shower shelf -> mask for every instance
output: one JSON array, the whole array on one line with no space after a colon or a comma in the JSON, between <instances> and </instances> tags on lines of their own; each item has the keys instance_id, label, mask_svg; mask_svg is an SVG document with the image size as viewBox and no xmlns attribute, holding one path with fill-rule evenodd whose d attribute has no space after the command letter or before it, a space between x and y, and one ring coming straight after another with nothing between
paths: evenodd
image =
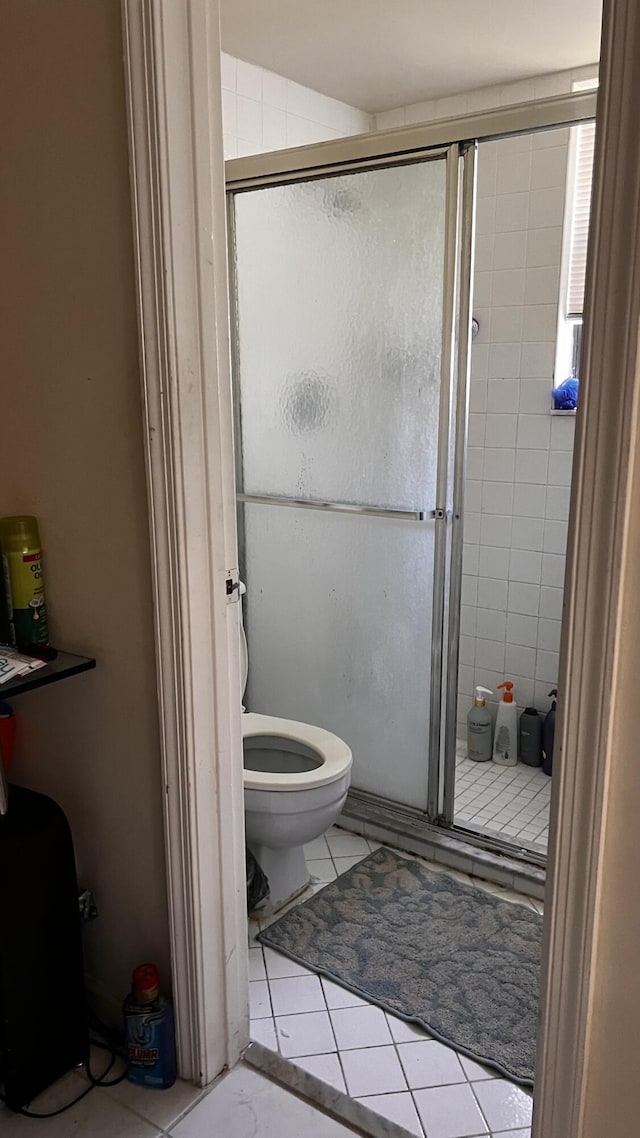
<instances>
[{"instance_id":1,"label":"shower shelf","mask_svg":"<svg viewBox=\"0 0 640 1138\"><path fill-rule=\"evenodd\" d=\"M563 416L576 417L577 409L564 410L566 409L553 409L553 408L549 410L549 414L553 416Z\"/></svg>"}]
</instances>

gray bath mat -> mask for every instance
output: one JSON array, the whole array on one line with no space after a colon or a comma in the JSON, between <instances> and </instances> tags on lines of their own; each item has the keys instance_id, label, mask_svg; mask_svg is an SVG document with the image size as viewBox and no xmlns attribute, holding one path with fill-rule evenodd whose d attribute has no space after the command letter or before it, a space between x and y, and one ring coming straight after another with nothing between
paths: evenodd
<instances>
[{"instance_id":1,"label":"gray bath mat","mask_svg":"<svg viewBox=\"0 0 640 1138\"><path fill-rule=\"evenodd\" d=\"M424 1027L433 1037L523 1085L533 1085L537 1021L542 920L535 912L466 884L381 848L260 933L258 940L399 1017Z\"/></svg>"}]
</instances>

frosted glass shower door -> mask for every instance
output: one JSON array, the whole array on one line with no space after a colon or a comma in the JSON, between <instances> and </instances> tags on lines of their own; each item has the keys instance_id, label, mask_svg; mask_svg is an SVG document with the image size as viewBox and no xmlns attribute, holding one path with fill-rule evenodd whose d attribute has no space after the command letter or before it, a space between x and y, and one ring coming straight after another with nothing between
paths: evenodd
<instances>
[{"instance_id":1,"label":"frosted glass shower door","mask_svg":"<svg viewBox=\"0 0 640 1138\"><path fill-rule=\"evenodd\" d=\"M434 535L438 469L445 243L446 161L440 157L418 162L247 190L233 194L236 379L239 390L239 485L242 570L247 579L246 620L250 660L247 705L251 710L315 723L341 735L354 750L353 786L402 803L426 809L434 580Z\"/></svg>"}]
</instances>

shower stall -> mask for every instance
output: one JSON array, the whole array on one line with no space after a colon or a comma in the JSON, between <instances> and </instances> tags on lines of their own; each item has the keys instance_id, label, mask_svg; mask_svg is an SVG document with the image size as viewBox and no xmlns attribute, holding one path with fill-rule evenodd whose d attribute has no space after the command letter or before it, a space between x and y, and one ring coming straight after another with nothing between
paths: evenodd
<instances>
[{"instance_id":1,"label":"shower stall","mask_svg":"<svg viewBox=\"0 0 640 1138\"><path fill-rule=\"evenodd\" d=\"M249 677L245 703L254 711L317 724L346 739L354 755L351 800L425 825L472 831L456 814L456 762L466 474L478 153L489 140L574 123L594 114L593 97L581 95L434 124L227 162L240 563L247 590L245 620L249 650ZM510 845L498 836L489 844Z\"/></svg>"}]
</instances>

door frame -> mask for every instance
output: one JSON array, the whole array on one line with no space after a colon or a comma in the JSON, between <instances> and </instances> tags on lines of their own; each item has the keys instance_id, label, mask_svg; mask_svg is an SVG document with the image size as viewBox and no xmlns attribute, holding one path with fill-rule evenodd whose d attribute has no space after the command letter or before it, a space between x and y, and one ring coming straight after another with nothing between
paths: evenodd
<instances>
[{"instance_id":1,"label":"door frame","mask_svg":"<svg viewBox=\"0 0 640 1138\"><path fill-rule=\"evenodd\" d=\"M173 976L182 1075L203 1085L238 1058L248 1037L239 676L237 654L235 519L229 364L218 0L122 0L130 134L134 229L138 282L144 417L152 549ZM632 457L640 436L638 327L640 288L634 269L635 248L620 230L625 217L611 205L623 203L635 221L640 215L640 160L633 107L638 91L640 20L634 0L605 0L601 105L587 293L590 327L584 351L586 396L579 412L575 463L581 484L573 494L570 534L571 581L561 659L562 687L572 689L572 704L557 726L562 763L553 796L549 899L545 924L545 968L534 1133L540 1138L583 1138L591 1048L596 948L606 933L599 925L600 856L615 820L606 817L607 791L612 765L609 675L619 658L625 598L634 587L625 575L624 554L631 521ZM405 142L417 130L421 145L454 140L449 123L405 130ZM617 729L627 721L635 733L636 706L630 698L614 705ZM478 116L467 117L466 137L482 135ZM339 160L354 140L329 144ZM615 289L627 285L625 303L614 307ZM523 108L505 108L495 115L517 119ZM290 157L266 155L267 168ZM640 634L640 615L633 613L635 640ZM594 288L595 273L608 287ZM611 510L612 487L620 509ZM363 135L361 149L375 144Z\"/></svg>"}]
</instances>

